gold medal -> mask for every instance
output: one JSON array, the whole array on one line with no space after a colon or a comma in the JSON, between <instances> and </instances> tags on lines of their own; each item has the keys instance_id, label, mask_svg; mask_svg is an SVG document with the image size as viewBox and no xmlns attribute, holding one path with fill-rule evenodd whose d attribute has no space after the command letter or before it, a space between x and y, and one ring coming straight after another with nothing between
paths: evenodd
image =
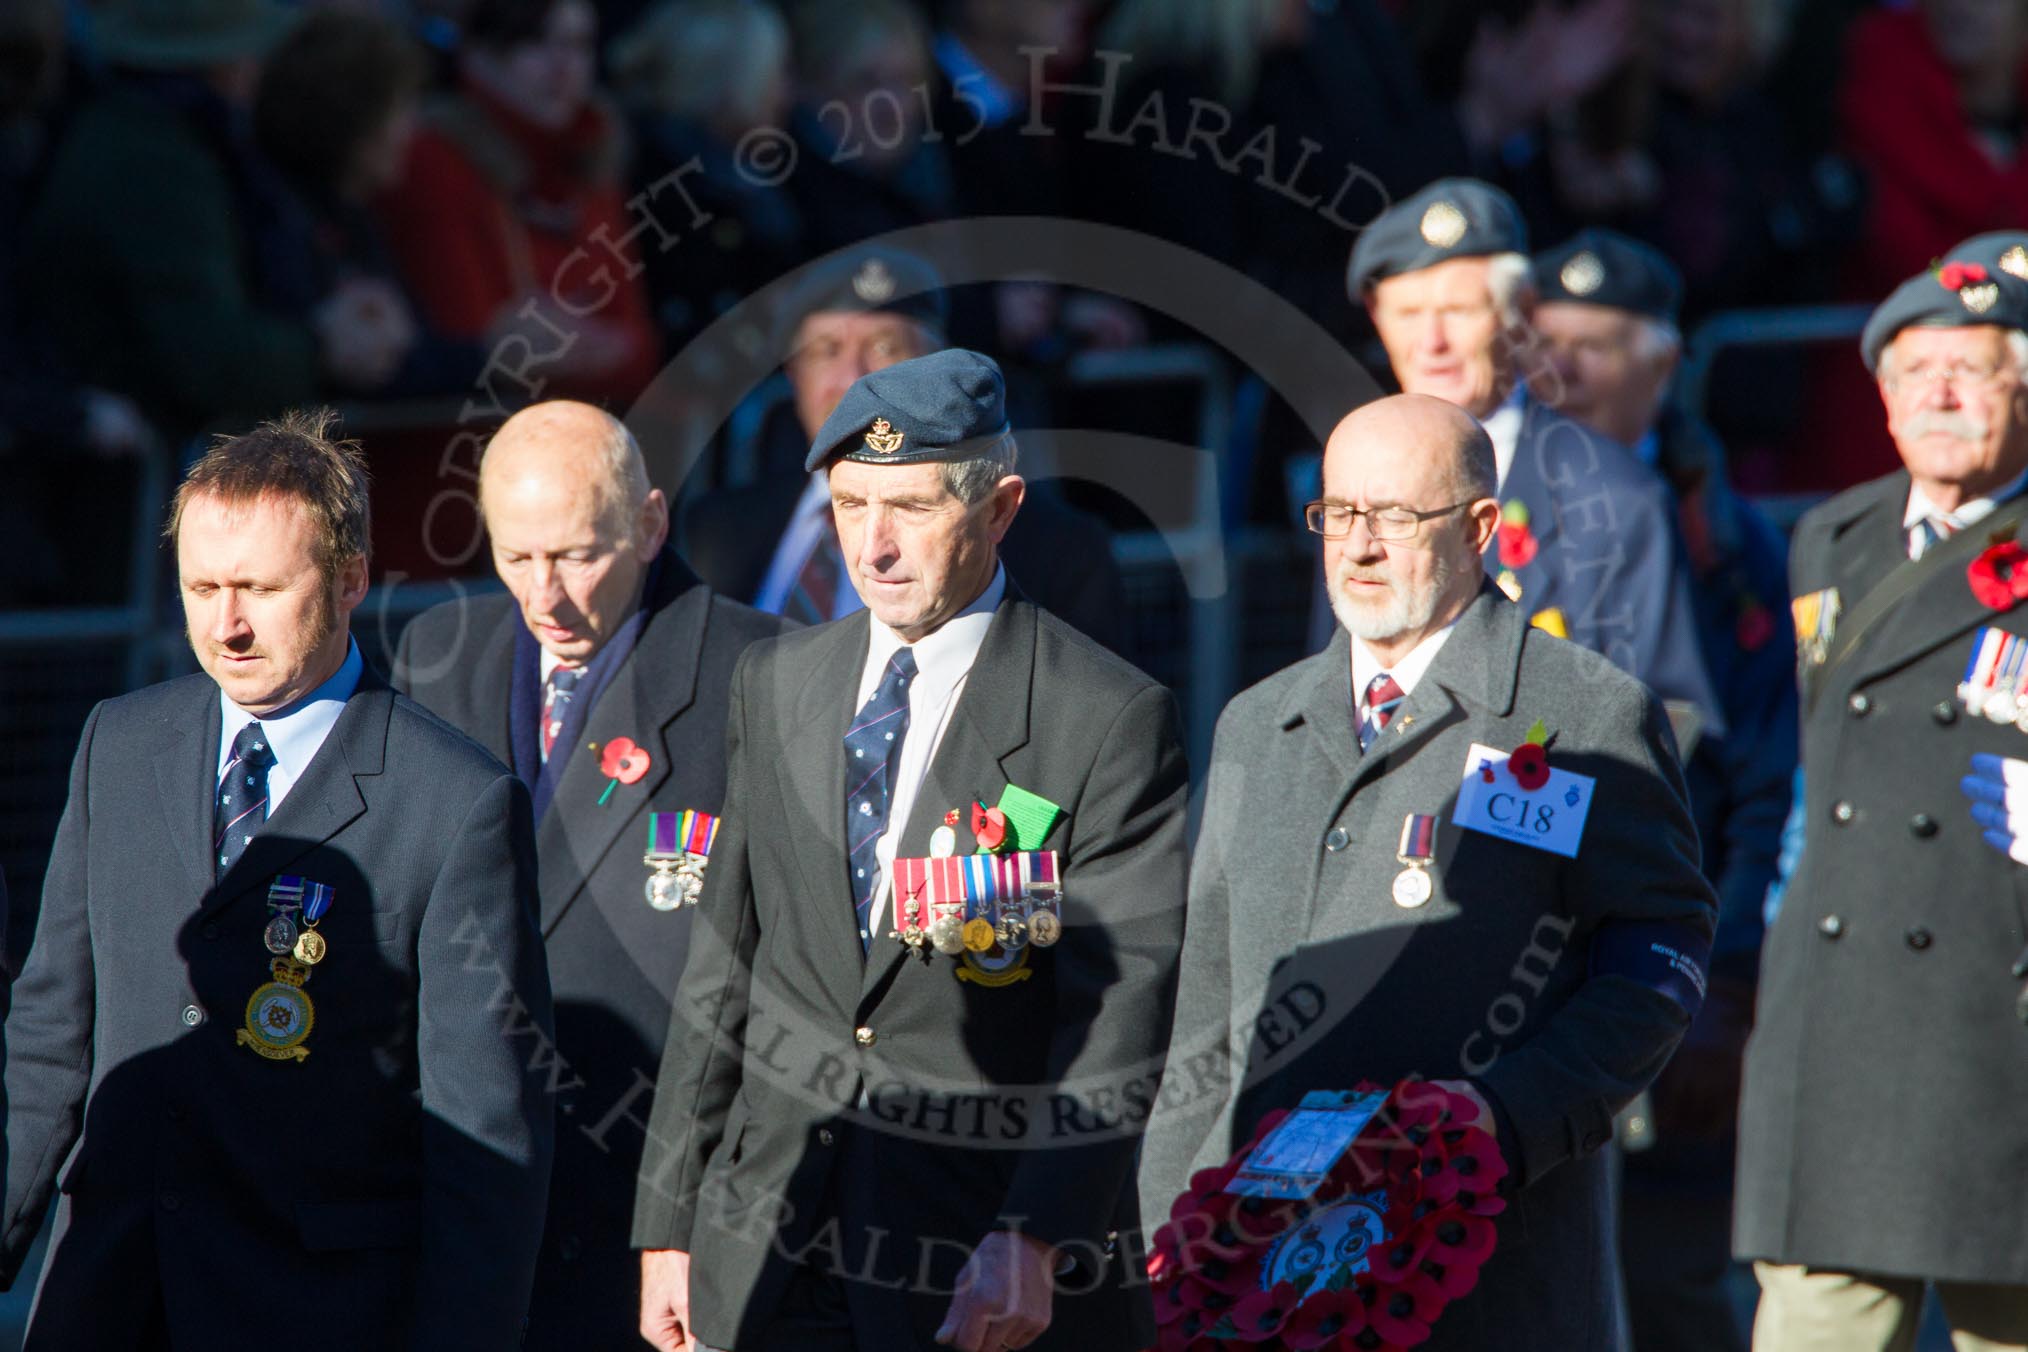
<instances>
[{"instance_id":1,"label":"gold medal","mask_svg":"<svg viewBox=\"0 0 2028 1352\"><path fill-rule=\"evenodd\" d=\"M985 919L976 917L964 923L962 931L962 943L966 950L975 953L984 953L994 946L996 939L993 925Z\"/></svg>"},{"instance_id":2,"label":"gold medal","mask_svg":"<svg viewBox=\"0 0 2028 1352\"><path fill-rule=\"evenodd\" d=\"M281 956L270 966L274 980L255 989L246 1006L244 1027L236 1033L236 1043L246 1046L265 1059L280 1061L306 1059L310 1051L303 1045L314 1024L314 1009L302 985L309 975L307 967Z\"/></svg>"},{"instance_id":3,"label":"gold medal","mask_svg":"<svg viewBox=\"0 0 2028 1352\"><path fill-rule=\"evenodd\" d=\"M328 950L327 941L314 929L304 929L296 940L293 949L293 955L298 961L313 966L322 961Z\"/></svg>"}]
</instances>

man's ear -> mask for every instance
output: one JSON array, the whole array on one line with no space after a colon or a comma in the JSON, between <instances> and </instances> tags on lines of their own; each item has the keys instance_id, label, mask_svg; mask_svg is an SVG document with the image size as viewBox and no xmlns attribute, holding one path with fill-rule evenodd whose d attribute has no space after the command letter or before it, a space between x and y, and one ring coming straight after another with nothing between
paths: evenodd
<instances>
[{"instance_id":1,"label":"man's ear","mask_svg":"<svg viewBox=\"0 0 2028 1352\"><path fill-rule=\"evenodd\" d=\"M334 581L336 605L341 616L348 616L363 602L368 590L368 561L365 555L356 555L341 565Z\"/></svg>"},{"instance_id":2,"label":"man's ear","mask_svg":"<svg viewBox=\"0 0 2028 1352\"><path fill-rule=\"evenodd\" d=\"M636 555L641 562L649 562L657 555L667 540L669 529L669 511L667 499L660 488L654 488L644 500L636 523Z\"/></svg>"},{"instance_id":3,"label":"man's ear","mask_svg":"<svg viewBox=\"0 0 2028 1352\"><path fill-rule=\"evenodd\" d=\"M1476 552L1483 554L1494 538L1500 521L1501 509L1497 499L1489 497L1476 500L1468 508L1468 521Z\"/></svg>"},{"instance_id":4,"label":"man's ear","mask_svg":"<svg viewBox=\"0 0 2028 1352\"><path fill-rule=\"evenodd\" d=\"M1025 481L1019 475L1008 475L999 480L988 499L988 529L991 540L997 546L1003 539L1025 497Z\"/></svg>"}]
</instances>

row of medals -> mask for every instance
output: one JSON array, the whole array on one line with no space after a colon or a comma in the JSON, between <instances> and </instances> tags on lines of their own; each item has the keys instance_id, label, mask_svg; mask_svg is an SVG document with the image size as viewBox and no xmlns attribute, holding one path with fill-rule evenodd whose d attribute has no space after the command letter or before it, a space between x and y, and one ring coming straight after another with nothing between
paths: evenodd
<instances>
[{"instance_id":1,"label":"row of medals","mask_svg":"<svg viewBox=\"0 0 2028 1352\"><path fill-rule=\"evenodd\" d=\"M903 929L891 930L888 936L918 951L926 944L949 957L967 952L978 954L990 951L996 944L1011 949L1027 942L1045 948L1053 945L1061 938L1061 921L1054 912L1043 910L1021 918L1002 917L997 923L978 916L968 920L953 914L936 918L926 927L911 922ZM957 839L955 828L947 822L933 830L929 844L930 857L940 859L955 856ZM1060 897L1060 892L1031 890L1030 899L1045 900ZM914 922L916 903L910 903L904 919Z\"/></svg>"}]
</instances>

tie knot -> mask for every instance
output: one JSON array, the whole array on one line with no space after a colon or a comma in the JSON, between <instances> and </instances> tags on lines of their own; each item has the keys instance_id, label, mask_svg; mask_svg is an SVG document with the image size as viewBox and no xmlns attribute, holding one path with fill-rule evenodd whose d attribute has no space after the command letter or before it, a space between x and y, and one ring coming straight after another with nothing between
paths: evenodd
<instances>
[{"instance_id":1,"label":"tie knot","mask_svg":"<svg viewBox=\"0 0 2028 1352\"><path fill-rule=\"evenodd\" d=\"M582 677L585 670L584 666L559 664L552 669L549 680L554 689L564 692L570 692Z\"/></svg>"},{"instance_id":2,"label":"tie knot","mask_svg":"<svg viewBox=\"0 0 2028 1352\"><path fill-rule=\"evenodd\" d=\"M258 722L254 721L245 725L235 737L232 747L233 757L252 766L264 766L273 763L274 757L267 734Z\"/></svg>"},{"instance_id":3,"label":"tie knot","mask_svg":"<svg viewBox=\"0 0 2028 1352\"><path fill-rule=\"evenodd\" d=\"M1404 691L1389 673L1381 672L1370 681L1365 692L1365 701L1368 708L1377 711L1385 710L1403 698Z\"/></svg>"},{"instance_id":4,"label":"tie knot","mask_svg":"<svg viewBox=\"0 0 2028 1352\"><path fill-rule=\"evenodd\" d=\"M882 681L884 687L897 688L917 676L917 666L911 647L903 647L898 649L891 659Z\"/></svg>"}]
</instances>

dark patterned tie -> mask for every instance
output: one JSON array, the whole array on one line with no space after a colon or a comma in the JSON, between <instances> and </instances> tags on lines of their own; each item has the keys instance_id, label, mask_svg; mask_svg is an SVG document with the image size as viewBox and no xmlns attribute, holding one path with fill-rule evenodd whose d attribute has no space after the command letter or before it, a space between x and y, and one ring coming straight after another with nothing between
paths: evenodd
<instances>
[{"instance_id":1,"label":"dark patterned tie","mask_svg":"<svg viewBox=\"0 0 2028 1352\"><path fill-rule=\"evenodd\" d=\"M557 665L545 681L540 734L540 754L542 762L546 764L560 731L575 689L585 670L582 665Z\"/></svg>"},{"instance_id":2,"label":"dark patterned tie","mask_svg":"<svg viewBox=\"0 0 2028 1352\"><path fill-rule=\"evenodd\" d=\"M1363 751L1386 728L1406 694L1390 674L1383 672L1373 678L1365 691L1360 729L1360 742Z\"/></svg>"},{"instance_id":3,"label":"dark patterned tie","mask_svg":"<svg viewBox=\"0 0 2028 1352\"><path fill-rule=\"evenodd\" d=\"M856 915L863 949L870 947L873 930L871 907L878 880L877 844L887 827L894 771L909 724L908 686L918 672L911 648L903 647L893 655L874 694L856 716L844 739L846 767L845 792L846 835Z\"/></svg>"},{"instance_id":4,"label":"dark patterned tie","mask_svg":"<svg viewBox=\"0 0 2028 1352\"><path fill-rule=\"evenodd\" d=\"M219 781L214 807L214 857L216 861L216 877L222 878L242 855L265 821L269 795L268 772L275 759L262 727L256 720L243 727L232 742L232 755Z\"/></svg>"}]
</instances>

